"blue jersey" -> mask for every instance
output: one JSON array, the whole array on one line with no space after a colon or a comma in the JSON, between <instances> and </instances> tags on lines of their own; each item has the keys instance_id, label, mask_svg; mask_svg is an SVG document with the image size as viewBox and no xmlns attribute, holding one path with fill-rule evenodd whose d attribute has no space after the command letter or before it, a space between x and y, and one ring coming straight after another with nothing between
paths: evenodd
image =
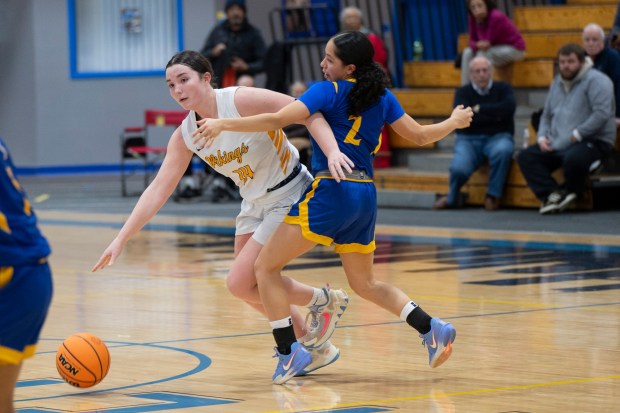
<instances>
[{"instance_id":1,"label":"blue jersey","mask_svg":"<svg viewBox=\"0 0 620 413\"><path fill-rule=\"evenodd\" d=\"M348 156L354 163L356 169L363 169L371 178L373 174L372 164L376 153L381 145L381 132L385 123L391 124L405 114L404 110L394 95L388 89L378 102L364 110L360 116L350 118L347 114L349 93L355 81L345 80L340 80L336 82L323 81L315 84L298 99L305 104L311 114L320 110L332 129L341 152ZM327 159L316 143L312 140L313 149L312 164L312 171L328 170Z\"/></svg>"},{"instance_id":2,"label":"blue jersey","mask_svg":"<svg viewBox=\"0 0 620 413\"><path fill-rule=\"evenodd\" d=\"M36 263L50 254L50 248L47 241L42 235L37 227L36 217L24 192L13 173L14 167L7 148L0 138L0 267L12 266L25 264Z\"/></svg>"}]
</instances>

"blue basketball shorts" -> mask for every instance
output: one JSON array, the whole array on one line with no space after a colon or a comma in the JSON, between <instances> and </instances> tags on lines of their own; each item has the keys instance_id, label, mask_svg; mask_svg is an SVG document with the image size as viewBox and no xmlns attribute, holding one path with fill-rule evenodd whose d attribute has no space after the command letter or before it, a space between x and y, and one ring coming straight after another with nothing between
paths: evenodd
<instances>
[{"instance_id":1,"label":"blue basketball shorts","mask_svg":"<svg viewBox=\"0 0 620 413\"><path fill-rule=\"evenodd\" d=\"M291 211L285 218L284 223L300 225L304 238L326 246L333 244L337 253L357 252L362 253L372 253L375 249L375 227L377 211L377 199L375 186L371 179L355 181L345 180L338 183L333 178L323 177L317 177L307 189L298 202L291 207Z\"/></svg>"},{"instance_id":2,"label":"blue basketball shorts","mask_svg":"<svg viewBox=\"0 0 620 413\"><path fill-rule=\"evenodd\" d=\"M43 263L10 267L0 267L0 364L19 364L25 359L33 356L35 352L40 333L47 315L53 291L51 271L47 262L42 259Z\"/></svg>"}]
</instances>

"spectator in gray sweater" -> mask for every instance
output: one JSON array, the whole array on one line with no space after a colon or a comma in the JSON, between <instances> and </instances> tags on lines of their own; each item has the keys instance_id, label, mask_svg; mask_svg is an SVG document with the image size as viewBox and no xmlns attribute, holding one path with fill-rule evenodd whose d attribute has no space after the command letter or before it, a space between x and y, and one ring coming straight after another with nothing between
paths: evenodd
<instances>
[{"instance_id":1,"label":"spectator in gray sweater","mask_svg":"<svg viewBox=\"0 0 620 413\"><path fill-rule=\"evenodd\" d=\"M558 52L559 73L551 84L544 108L537 134L537 144L531 145L519 154L518 161L521 170L530 188L542 203L539 213L545 214L563 211L575 203L577 199L585 192L587 179L591 169L602 162L611 150L616 137L615 114L615 101L612 81L600 71L592 69L592 62L580 45L568 44L561 47ZM565 182L561 187L552 176L552 172L563 167Z\"/></svg>"}]
</instances>

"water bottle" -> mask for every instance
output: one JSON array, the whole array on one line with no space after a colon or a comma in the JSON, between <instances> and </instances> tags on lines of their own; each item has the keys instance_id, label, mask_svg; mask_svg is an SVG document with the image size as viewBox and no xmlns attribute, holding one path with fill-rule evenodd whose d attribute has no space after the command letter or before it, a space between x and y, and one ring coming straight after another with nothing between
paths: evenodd
<instances>
[{"instance_id":1,"label":"water bottle","mask_svg":"<svg viewBox=\"0 0 620 413\"><path fill-rule=\"evenodd\" d=\"M413 44L413 60L416 61L421 61L423 56L423 46L422 42L418 39L416 39Z\"/></svg>"}]
</instances>

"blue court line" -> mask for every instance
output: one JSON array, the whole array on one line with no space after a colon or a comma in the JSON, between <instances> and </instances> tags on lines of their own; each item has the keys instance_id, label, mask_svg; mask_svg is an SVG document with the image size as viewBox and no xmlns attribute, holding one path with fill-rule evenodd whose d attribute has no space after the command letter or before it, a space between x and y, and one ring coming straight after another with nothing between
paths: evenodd
<instances>
[{"instance_id":1,"label":"blue court line","mask_svg":"<svg viewBox=\"0 0 620 413\"><path fill-rule=\"evenodd\" d=\"M220 336L186 339L169 340L146 343L136 343L112 341L105 341L111 344L119 344L119 346L146 346L184 352L193 356L199 360L199 365L193 369L184 373L178 375L149 382L135 384L131 385L80 393L82 395L89 395L98 393L128 389L166 382L189 376L204 370L209 367L211 361L206 355L190 350L174 347L166 346L162 344L234 338L248 337L271 334L271 332L264 332L250 333ZM501 312L457 316L441 317L445 320L451 320L467 318L499 316L524 313L529 313L547 311L555 311L618 305L620 305L620 301L614 302L583 305L524 310L520 310ZM353 328L375 326L402 324L405 322L399 321L338 326L335 328ZM14 400L18 402L34 401L76 396L70 393L60 395L26 399ZM64 339L50 339L42 338L41 341L48 340L61 341ZM51 353L52 351L46 352L37 352L37 354Z\"/></svg>"},{"instance_id":2,"label":"blue court line","mask_svg":"<svg viewBox=\"0 0 620 413\"><path fill-rule=\"evenodd\" d=\"M425 236L388 235L380 234L376 236L376 241L394 242L414 244L435 244L455 246L485 246L511 248L540 249L570 251L609 252L620 253L620 246L598 244L566 243L528 241L518 241L495 239L478 239L443 237ZM234 227L230 227L203 225L181 225L149 223L142 229L156 231L174 231L188 233L222 235L234 235L235 231ZM121 228L123 223L92 221L80 221L45 219L41 219L39 223L47 225L90 227Z\"/></svg>"},{"instance_id":3,"label":"blue court line","mask_svg":"<svg viewBox=\"0 0 620 413\"><path fill-rule=\"evenodd\" d=\"M442 316L441 320L452 320L468 318L485 317L490 317L517 314L550 311L572 310L577 309L609 306L620 305L620 301L615 302L601 303L559 307L541 308L488 313L464 315L458 316ZM264 332L245 333L228 335L205 337L181 339L157 341L148 343L135 343L115 342L122 344L114 347L133 346L152 346L156 347L165 344L200 341L217 340L233 338L237 338L252 337L266 335L271 335L273 331L262 331ZM388 321L384 322L341 325L336 326L337 329L355 328L362 327L378 326L404 324L404 321L399 320L397 321ZM40 340L62 341L64 339L56 338L44 338ZM35 354L40 354L55 353L55 351L49 351L45 352L38 352ZM111 340L110 343L116 343Z\"/></svg>"},{"instance_id":4,"label":"blue court line","mask_svg":"<svg viewBox=\"0 0 620 413\"><path fill-rule=\"evenodd\" d=\"M110 343L119 343L129 345L154 347L163 349L183 352L188 354L197 358L199 362L195 368L184 373L169 377L148 382L118 387L79 393L80 396L89 395L106 392L122 390L150 385L162 383L186 377L200 372L209 367L211 363L211 359L205 355L191 350L184 349L155 344L118 342L110 341ZM26 399L15 400L15 402L22 402L44 400L74 396L77 394L66 394Z\"/></svg>"},{"instance_id":5,"label":"blue court line","mask_svg":"<svg viewBox=\"0 0 620 413\"><path fill-rule=\"evenodd\" d=\"M29 380L19 381L16 386L17 388L24 387L31 387L38 386L55 384L60 383L64 383L64 381L59 379L36 379L34 380Z\"/></svg>"}]
</instances>

